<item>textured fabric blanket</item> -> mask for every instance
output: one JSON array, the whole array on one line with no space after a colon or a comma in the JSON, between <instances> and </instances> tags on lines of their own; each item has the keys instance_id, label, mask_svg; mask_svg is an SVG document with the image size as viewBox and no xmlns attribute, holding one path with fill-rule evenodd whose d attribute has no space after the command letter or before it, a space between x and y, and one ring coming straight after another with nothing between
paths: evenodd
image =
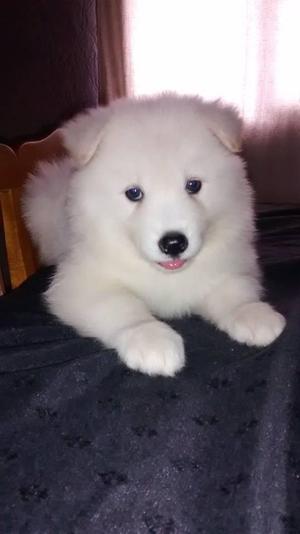
<instances>
[{"instance_id":1,"label":"textured fabric blanket","mask_svg":"<svg viewBox=\"0 0 300 534\"><path fill-rule=\"evenodd\" d=\"M114 352L103 348L96 340L79 337L72 329L62 325L44 309L40 295L51 275L51 270L42 270L14 292L0 299L0 420L0 532L4 534L114 534L280 534L300 532L300 357L300 212L296 210L268 211L259 216L260 246L269 298L289 318L286 330L274 344L263 350L240 345L198 318L173 321L172 325L184 336L187 350L187 366L176 378L152 378L128 370L119 362Z\"/></svg>"}]
</instances>

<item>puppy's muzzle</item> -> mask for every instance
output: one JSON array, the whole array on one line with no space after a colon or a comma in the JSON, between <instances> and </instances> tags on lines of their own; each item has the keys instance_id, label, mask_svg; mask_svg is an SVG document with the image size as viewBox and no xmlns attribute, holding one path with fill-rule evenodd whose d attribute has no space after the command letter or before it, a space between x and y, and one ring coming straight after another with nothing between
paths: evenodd
<instances>
[{"instance_id":1,"label":"puppy's muzzle","mask_svg":"<svg viewBox=\"0 0 300 534\"><path fill-rule=\"evenodd\" d=\"M188 241L187 237L183 234L178 232L170 232L165 234L164 234L158 243L160 250L165 254L174 258L178 257L187 249L188 245Z\"/></svg>"}]
</instances>

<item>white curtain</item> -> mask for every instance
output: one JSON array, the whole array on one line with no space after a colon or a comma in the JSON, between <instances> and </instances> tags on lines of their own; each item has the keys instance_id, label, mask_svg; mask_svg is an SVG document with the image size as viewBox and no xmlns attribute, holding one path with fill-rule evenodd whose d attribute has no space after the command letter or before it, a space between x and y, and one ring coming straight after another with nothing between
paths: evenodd
<instances>
[{"instance_id":1,"label":"white curtain","mask_svg":"<svg viewBox=\"0 0 300 534\"><path fill-rule=\"evenodd\" d=\"M300 101L300 73L298 53L300 49L300 0L126 0L126 25L129 90L134 94L146 94L169 90L174 90L180 93L199 94L210 99L222 97L226 101L236 104L246 118L250 120L264 119L265 111L278 106L287 106Z\"/></svg>"},{"instance_id":2,"label":"white curtain","mask_svg":"<svg viewBox=\"0 0 300 534\"><path fill-rule=\"evenodd\" d=\"M300 18L300 0L125 0L125 32L128 88L129 94L140 95L170 90L186 94L198 94L208 99L220 98L236 105L245 119L246 152L251 176L261 200L300 202L300 70L299 66L300 38L299 24Z\"/></svg>"}]
</instances>

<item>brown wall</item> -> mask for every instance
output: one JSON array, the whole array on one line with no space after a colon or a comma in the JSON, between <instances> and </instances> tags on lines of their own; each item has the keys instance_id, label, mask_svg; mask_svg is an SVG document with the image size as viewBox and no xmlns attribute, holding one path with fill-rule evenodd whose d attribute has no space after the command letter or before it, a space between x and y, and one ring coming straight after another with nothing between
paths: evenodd
<instances>
[{"instance_id":1,"label":"brown wall","mask_svg":"<svg viewBox=\"0 0 300 534\"><path fill-rule=\"evenodd\" d=\"M59 125L61 121L68 118L85 107L97 104L98 98L97 35L95 0L0 0L0 142L13 145L28 139L38 138L47 134Z\"/></svg>"}]
</instances>

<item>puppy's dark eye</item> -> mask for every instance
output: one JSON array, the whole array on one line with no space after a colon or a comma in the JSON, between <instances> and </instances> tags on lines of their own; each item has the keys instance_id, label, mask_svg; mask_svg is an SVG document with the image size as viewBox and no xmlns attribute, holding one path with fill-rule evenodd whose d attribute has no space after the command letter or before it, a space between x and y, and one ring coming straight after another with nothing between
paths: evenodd
<instances>
[{"instance_id":1,"label":"puppy's dark eye","mask_svg":"<svg viewBox=\"0 0 300 534\"><path fill-rule=\"evenodd\" d=\"M200 190L202 186L201 180L192 178L190 180L189 178L186 182L185 188L188 193L192 195L197 194Z\"/></svg>"},{"instance_id":2,"label":"puppy's dark eye","mask_svg":"<svg viewBox=\"0 0 300 534\"><path fill-rule=\"evenodd\" d=\"M133 202L141 201L144 195L143 191L137 186L134 186L125 191L125 194L128 199Z\"/></svg>"}]
</instances>

